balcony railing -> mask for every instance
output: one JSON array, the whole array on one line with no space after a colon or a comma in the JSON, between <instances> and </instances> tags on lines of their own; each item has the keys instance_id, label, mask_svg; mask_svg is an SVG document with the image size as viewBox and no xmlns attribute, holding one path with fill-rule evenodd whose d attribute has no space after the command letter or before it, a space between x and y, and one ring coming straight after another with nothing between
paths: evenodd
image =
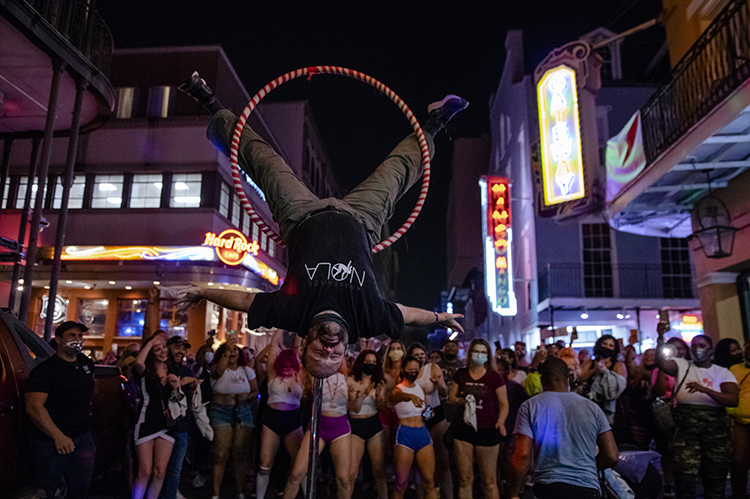
<instances>
[{"instance_id":1,"label":"balcony railing","mask_svg":"<svg viewBox=\"0 0 750 499\"><path fill-rule=\"evenodd\" d=\"M607 265L601 264L577 264L555 263L542 268L538 276L539 302L549 298L593 298L688 299L698 296L692 279L693 269L690 269L690 274L665 274L660 264Z\"/></svg>"},{"instance_id":2,"label":"balcony railing","mask_svg":"<svg viewBox=\"0 0 750 499\"><path fill-rule=\"evenodd\" d=\"M27 3L33 7L35 11L47 21L80 52L85 56L104 74L108 76L110 68L113 49L114 45L111 33L105 22L97 12L91 9L90 2L85 0L27 0Z\"/></svg>"},{"instance_id":3,"label":"balcony railing","mask_svg":"<svg viewBox=\"0 0 750 499\"><path fill-rule=\"evenodd\" d=\"M698 122L750 77L750 11L747 0L731 0L681 60L673 69L669 78L655 93L641 111L642 117L644 146L648 162L652 162L690 128Z\"/></svg>"}]
</instances>

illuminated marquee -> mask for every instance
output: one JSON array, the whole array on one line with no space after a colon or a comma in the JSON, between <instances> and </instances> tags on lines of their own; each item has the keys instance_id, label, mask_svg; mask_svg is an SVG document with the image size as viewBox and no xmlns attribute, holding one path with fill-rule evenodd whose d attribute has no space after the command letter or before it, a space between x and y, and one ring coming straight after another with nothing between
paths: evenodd
<instances>
[{"instance_id":1,"label":"illuminated marquee","mask_svg":"<svg viewBox=\"0 0 750 499\"><path fill-rule=\"evenodd\" d=\"M215 248L216 254L220 260L228 265L239 265L244 259L245 255L249 252L257 256L259 247L257 241L249 243L242 233L233 229L228 229L217 235L211 232L206 233L203 246L210 246Z\"/></svg>"},{"instance_id":2,"label":"illuminated marquee","mask_svg":"<svg viewBox=\"0 0 750 499\"><path fill-rule=\"evenodd\" d=\"M538 99L544 196L546 205L552 205L584 197L584 181L581 148L581 140L575 71L564 64L546 72L537 85L537 95Z\"/></svg>"},{"instance_id":3,"label":"illuminated marquee","mask_svg":"<svg viewBox=\"0 0 750 499\"><path fill-rule=\"evenodd\" d=\"M686 314L681 317L681 322L672 324L672 329L679 331L683 340L689 343L696 336L703 333L703 324L697 315L690 314Z\"/></svg>"},{"instance_id":4,"label":"illuminated marquee","mask_svg":"<svg viewBox=\"0 0 750 499\"><path fill-rule=\"evenodd\" d=\"M517 312L517 306L513 283L512 260L512 226L510 198L510 184L507 178L496 176L483 176L480 181L482 205L482 224L485 258L486 292L493 310L503 316L514 316Z\"/></svg>"}]
</instances>

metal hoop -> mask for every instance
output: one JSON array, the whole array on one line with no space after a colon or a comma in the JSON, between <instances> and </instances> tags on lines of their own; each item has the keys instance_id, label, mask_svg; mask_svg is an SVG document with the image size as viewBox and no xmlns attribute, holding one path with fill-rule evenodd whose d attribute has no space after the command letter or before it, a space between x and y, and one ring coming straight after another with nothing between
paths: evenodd
<instances>
[{"instance_id":1,"label":"metal hoop","mask_svg":"<svg viewBox=\"0 0 750 499\"><path fill-rule=\"evenodd\" d=\"M241 135L248 118L261 99L280 85L294 79L305 76L309 78L316 74L336 74L346 76L360 80L372 86L391 99L405 115L415 131L421 151L422 161L424 172L420 192L414 209L402 226L388 238L374 247L372 252L376 253L388 247L400 238L412 225L421 211L425 201L429 186L430 174L430 154L424 133L419 123L404 101L388 87L379 81L361 72L337 66L316 66L296 70L285 74L277 78L262 88L250 101L240 116L232 138L230 150L230 157L234 187L243 207L254 223L258 225L265 234L280 245L285 245L281 239L262 219L254 210L246 196L242 185L238 162L238 152Z\"/></svg>"}]
</instances>

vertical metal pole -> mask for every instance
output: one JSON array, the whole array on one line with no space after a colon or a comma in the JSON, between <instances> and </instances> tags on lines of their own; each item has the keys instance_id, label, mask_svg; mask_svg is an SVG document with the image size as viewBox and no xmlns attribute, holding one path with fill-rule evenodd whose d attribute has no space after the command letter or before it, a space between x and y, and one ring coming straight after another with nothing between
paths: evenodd
<instances>
[{"instance_id":1,"label":"vertical metal pole","mask_svg":"<svg viewBox=\"0 0 750 499\"><path fill-rule=\"evenodd\" d=\"M29 231L29 243L26 254L26 264L24 270L24 286L19 309L19 319L23 322L27 322L31 296L33 279L40 225L45 197L45 188L49 167L57 109L60 81L65 65L63 61L56 58L53 62L53 74L48 105L38 178L38 186L31 225Z\"/></svg>"},{"instance_id":2,"label":"vertical metal pole","mask_svg":"<svg viewBox=\"0 0 750 499\"><path fill-rule=\"evenodd\" d=\"M6 186L8 181L9 169L10 158L13 141L13 138L6 138L4 142L3 158L2 163L2 170L0 173L0 217L2 213L2 197L5 191Z\"/></svg>"},{"instance_id":3,"label":"vertical metal pole","mask_svg":"<svg viewBox=\"0 0 750 499\"><path fill-rule=\"evenodd\" d=\"M322 400L322 390L323 380L319 378L314 378L313 389L313 402L311 422L309 454L307 480L307 499L311 499L316 497L316 493L315 489L316 483L316 478L315 473L317 469L318 450L319 428Z\"/></svg>"},{"instance_id":4,"label":"vertical metal pole","mask_svg":"<svg viewBox=\"0 0 750 499\"><path fill-rule=\"evenodd\" d=\"M640 318L640 307L635 307L637 323L638 337L638 342L642 341L641 321Z\"/></svg>"},{"instance_id":5,"label":"vertical metal pole","mask_svg":"<svg viewBox=\"0 0 750 499\"><path fill-rule=\"evenodd\" d=\"M32 139L32 148L29 166L26 190L23 207L21 215L18 240L23 249L25 239L26 229L31 200L32 187L36 173L36 168L41 137L36 135ZM18 254L15 261L11 279L11 287L9 296L8 307L12 312L14 308L21 267L21 258Z\"/></svg>"},{"instance_id":6,"label":"vertical metal pole","mask_svg":"<svg viewBox=\"0 0 750 499\"><path fill-rule=\"evenodd\" d=\"M61 265L61 254L65 236L70 192L74 179L74 167L77 155L82 102L87 86L86 81L79 76L76 80L76 93L66 161L66 168L62 182L63 189L60 209L57 222L55 246L53 263L50 277L48 305L45 318L44 335L45 342L50 342L57 290Z\"/></svg>"}]
</instances>

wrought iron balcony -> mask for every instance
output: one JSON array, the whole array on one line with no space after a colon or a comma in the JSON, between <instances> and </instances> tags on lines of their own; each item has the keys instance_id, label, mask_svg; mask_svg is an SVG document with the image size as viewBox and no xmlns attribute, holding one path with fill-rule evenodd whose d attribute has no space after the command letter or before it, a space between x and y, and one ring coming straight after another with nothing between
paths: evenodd
<instances>
[{"instance_id":1,"label":"wrought iron balcony","mask_svg":"<svg viewBox=\"0 0 750 499\"><path fill-rule=\"evenodd\" d=\"M548 298L608 298L673 299L677 298L688 299L696 297L697 293L693 283L693 269L687 265L676 273L671 273L660 264L611 265L602 263L578 264L574 263L552 263L541 269L538 276L538 289L540 302Z\"/></svg>"},{"instance_id":2,"label":"wrought iron balcony","mask_svg":"<svg viewBox=\"0 0 750 499\"><path fill-rule=\"evenodd\" d=\"M672 71L668 80L662 84L645 106L641 109L644 145L648 162L652 162L750 77L750 8L747 0L731 0Z\"/></svg>"},{"instance_id":3,"label":"wrought iron balcony","mask_svg":"<svg viewBox=\"0 0 750 499\"><path fill-rule=\"evenodd\" d=\"M105 75L109 75L112 53L114 45L111 33L105 22L97 12L91 8L92 2L85 0L26 0L29 5L80 52L85 56Z\"/></svg>"}]
</instances>

